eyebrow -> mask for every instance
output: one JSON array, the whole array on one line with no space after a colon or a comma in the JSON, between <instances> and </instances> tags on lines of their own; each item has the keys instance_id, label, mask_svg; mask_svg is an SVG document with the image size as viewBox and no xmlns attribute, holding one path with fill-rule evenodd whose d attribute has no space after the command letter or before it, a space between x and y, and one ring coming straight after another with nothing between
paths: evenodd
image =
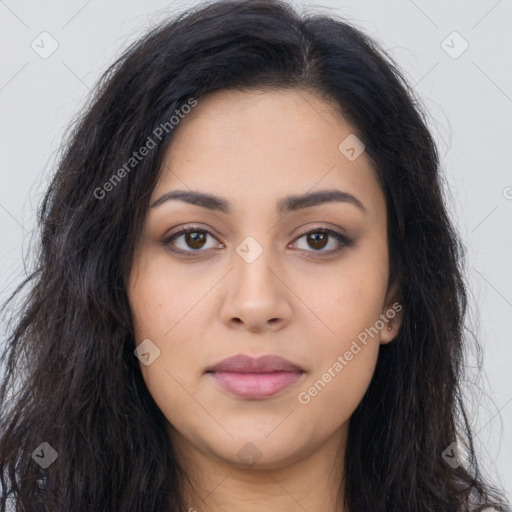
<instances>
[{"instance_id":1,"label":"eyebrow","mask_svg":"<svg viewBox=\"0 0 512 512\"><path fill-rule=\"evenodd\" d=\"M277 205L277 212L282 215L292 212L326 203L333 202L348 203L354 205L365 214L368 214L367 210L360 200L350 193L335 189L306 193L302 195L289 195L280 200ZM173 200L178 200L212 210L228 214L233 211L228 200L219 197L198 191L175 190L165 193L151 204L151 208L155 208L168 201Z\"/></svg>"}]
</instances>

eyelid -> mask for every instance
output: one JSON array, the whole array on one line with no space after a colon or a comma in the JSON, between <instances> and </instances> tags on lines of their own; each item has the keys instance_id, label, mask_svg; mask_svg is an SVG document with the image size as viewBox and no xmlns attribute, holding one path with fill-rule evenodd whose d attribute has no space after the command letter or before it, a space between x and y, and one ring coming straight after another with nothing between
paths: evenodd
<instances>
[{"instance_id":1,"label":"eyelid","mask_svg":"<svg viewBox=\"0 0 512 512\"><path fill-rule=\"evenodd\" d=\"M333 224L324 222L324 225L320 225L313 223L308 223L304 228L300 228L299 232L296 236L295 239L309 233L323 230L329 232L334 233L348 240L349 238L345 230Z\"/></svg>"}]
</instances>

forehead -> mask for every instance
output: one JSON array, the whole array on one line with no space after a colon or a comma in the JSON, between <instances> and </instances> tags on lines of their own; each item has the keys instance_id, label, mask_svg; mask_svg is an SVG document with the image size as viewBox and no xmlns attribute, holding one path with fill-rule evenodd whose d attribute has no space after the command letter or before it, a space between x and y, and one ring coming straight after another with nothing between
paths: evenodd
<instances>
[{"instance_id":1,"label":"forehead","mask_svg":"<svg viewBox=\"0 0 512 512\"><path fill-rule=\"evenodd\" d=\"M382 214L385 202L369 158L364 151L354 159L349 159L343 151L345 141L351 141L355 131L344 119L334 105L310 91L296 89L268 90L222 90L199 98L197 106L180 120L165 156L160 177L152 196L152 201L169 190L189 189L213 192L230 198L236 209L256 200L272 202L291 193L300 194L317 189L339 189L359 197L369 211L370 216Z\"/></svg>"}]
</instances>

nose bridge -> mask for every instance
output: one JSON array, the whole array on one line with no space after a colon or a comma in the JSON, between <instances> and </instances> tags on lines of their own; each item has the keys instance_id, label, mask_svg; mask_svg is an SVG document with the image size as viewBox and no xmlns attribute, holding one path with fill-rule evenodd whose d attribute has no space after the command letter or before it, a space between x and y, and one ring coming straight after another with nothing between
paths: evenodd
<instances>
[{"instance_id":1,"label":"nose bridge","mask_svg":"<svg viewBox=\"0 0 512 512\"><path fill-rule=\"evenodd\" d=\"M261 286L268 285L277 278L274 274L276 270L271 270L275 264L275 258L273 257L271 244L268 237L261 235L252 236L251 234L241 241L236 248L234 259L236 281L249 285L252 290L254 285Z\"/></svg>"},{"instance_id":2,"label":"nose bridge","mask_svg":"<svg viewBox=\"0 0 512 512\"><path fill-rule=\"evenodd\" d=\"M232 327L239 328L243 325L245 329L254 332L267 329L281 329L291 320L291 305L286 295L286 288L279 277L280 261L273 252L271 237L263 234L244 238L235 248L233 255L233 268L220 313L224 323Z\"/></svg>"}]
</instances>

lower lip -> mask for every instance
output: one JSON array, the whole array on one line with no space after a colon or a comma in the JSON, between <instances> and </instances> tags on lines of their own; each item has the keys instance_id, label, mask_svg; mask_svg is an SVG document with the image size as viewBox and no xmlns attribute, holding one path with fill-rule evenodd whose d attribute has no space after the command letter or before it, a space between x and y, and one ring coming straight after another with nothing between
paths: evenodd
<instances>
[{"instance_id":1,"label":"lower lip","mask_svg":"<svg viewBox=\"0 0 512 512\"><path fill-rule=\"evenodd\" d=\"M245 398L264 398L272 396L276 394L295 383L302 377L303 373L286 371L281 372L263 373L242 373L220 372L213 372L209 373L220 385L225 390L238 396Z\"/></svg>"}]
</instances>

